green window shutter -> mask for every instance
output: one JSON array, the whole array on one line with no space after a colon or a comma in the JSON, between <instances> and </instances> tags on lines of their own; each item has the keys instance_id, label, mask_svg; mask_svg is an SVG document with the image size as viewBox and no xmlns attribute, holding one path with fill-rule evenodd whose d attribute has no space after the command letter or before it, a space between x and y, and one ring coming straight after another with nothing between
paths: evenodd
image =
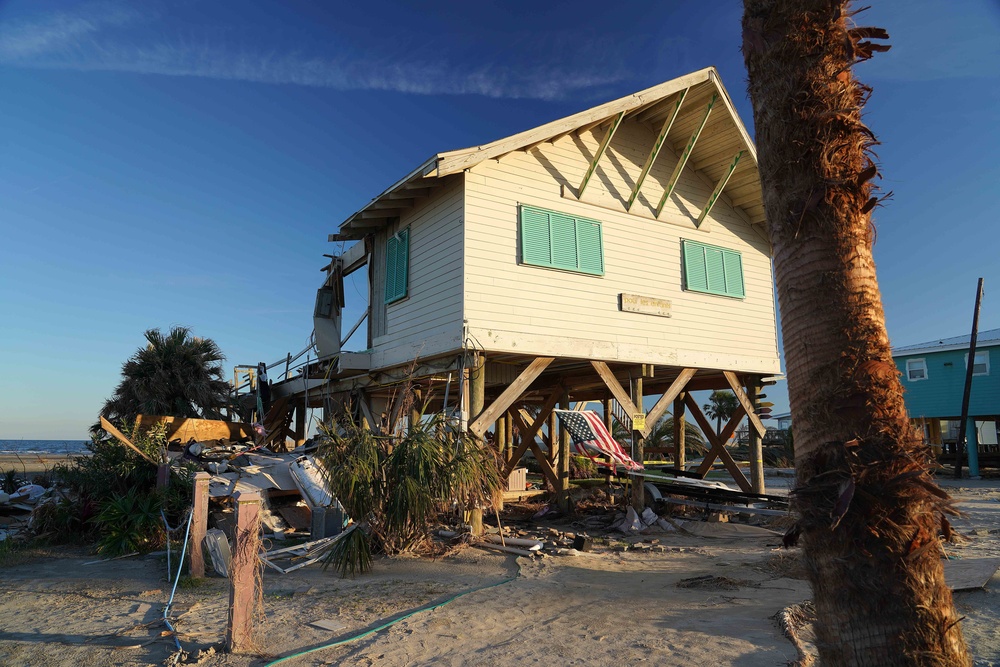
<instances>
[{"instance_id":1,"label":"green window shutter","mask_svg":"<svg viewBox=\"0 0 1000 667\"><path fill-rule=\"evenodd\" d=\"M544 265L551 265L552 261L551 254L551 244L549 224L549 213L527 207L521 207L522 254L522 261L527 264Z\"/></svg>"},{"instance_id":2,"label":"green window shutter","mask_svg":"<svg viewBox=\"0 0 1000 667\"><path fill-rule=\"evenodd\" d=\"M407 228L389 237L387 242L386 257L385 303L389 304L407 297L408 279L409 229Z\"/></svg>"},{"instance_id":3,"label":"green window shutter","mask_svg":"<svg viewBox=\"0 0 1000 667\"><path fill-rule=\"evenodd\" d=\"M685 240L683 243L683 250L685 270L686 289L694 291L708 291L708 282L704 247L699 244L693 243Z\"/></svg>"},{"instance_id":4,"label":"green window shutter","mask_svg":"<svg viewBox=\"0 0 1000 667\"><path fill-rule=\"evenodd\" d=\"M520 206L521 245L521 261L526 264L597 275L604 275L602 226L600 222L527 206Z\"/></svg>"},{"instance_id":5,"label":"green window shutter","mask_svg":"<svg viewBox=\"0 0 1000 667\"><path fill-rule=\"evenodd\" d=\"M576 222L579 265L581 271L600 275L604 274L602 231L601 223L578 219Z\"/></svg>"},{"instance_id":6,"label":"green window shutter","mask_svg":"<svg viewBox=\"0 0 1000 667\"><path fill-rule=\"evenodd\" d=\"M687 240L683 240L682 247L684 266L685 286L686 290L740 298L745 298L745 292L741 254L736 251Z\"/></svg>"},{"instance_id":7,"label":"green window shutter","mask_svg":"<svg viewBox=\"0 0 1000 667\"><path fill-rule=\"evenodd\" d=\"M724 251L723 258L725 275L726 293L732 296L745 297L741 255L739 253L731 251Z\"/></svg>"}]
</instances>

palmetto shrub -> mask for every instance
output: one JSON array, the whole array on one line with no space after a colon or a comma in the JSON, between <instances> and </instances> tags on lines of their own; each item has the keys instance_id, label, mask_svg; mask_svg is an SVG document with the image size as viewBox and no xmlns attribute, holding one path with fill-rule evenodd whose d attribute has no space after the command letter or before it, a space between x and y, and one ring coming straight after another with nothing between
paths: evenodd
<instances>
[{"instance_id":1,"label":"palmetto shrub","mask_svg":"<svg viewBox=\"0 0 1000 667\"><path fill-rule=\"evenodd\" d=\"M353 519L360 523L359 529L340 542L332 554L331 563L343 574L367 570L372 552L394 554L415 551L426 545L430 527L443 511L454 506L497 508L502 497L499 459L495 450L471 436L452 432L443 418L437 416L419 421L398 434L392 428L389 435L378 435L352 420L338 427L324 427L326 439L318 454L328 476L331 490Z\"/></svg>"}]
</instances>

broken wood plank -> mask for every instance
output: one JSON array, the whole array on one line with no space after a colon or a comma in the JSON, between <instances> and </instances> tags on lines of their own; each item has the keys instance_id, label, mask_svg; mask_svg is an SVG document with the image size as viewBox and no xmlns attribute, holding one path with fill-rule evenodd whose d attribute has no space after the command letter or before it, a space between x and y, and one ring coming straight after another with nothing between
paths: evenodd
<instances>
[{"instance_id":1,"label":"broken wood plank","mask_svg":"<svg viewBox=\"0 0 1000 667\"><path fill-rule=\"evenodd\" d=\"M102 428L114 437L138 454L145 460L158 467L159 463L132 443L129 439L110 423L105 417L101 416L100 421Z\"/></svg>"},{"instance_id":2,"label":"broken wood plank","mask_svg":"<svg viewBox=\"0 0 1000 667\"><path fill-rule=\"evenodd\" d=\"M226 440L235 441L252 439L254 434L252 425L246 423L170 416L139 415L136 420L136 425L142 430L148 429L161 422L166 422L166 441L179 440L185 444L192 441L201 442L216 440Z\"/></svg>"}]
</instances>

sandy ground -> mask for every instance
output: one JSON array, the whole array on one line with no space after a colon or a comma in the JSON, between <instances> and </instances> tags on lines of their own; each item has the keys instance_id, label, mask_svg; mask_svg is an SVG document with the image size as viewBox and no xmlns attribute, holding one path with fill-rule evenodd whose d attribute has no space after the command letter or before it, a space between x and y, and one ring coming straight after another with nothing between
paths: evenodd
<instances>
[{"instance_id":1,"label":"sandy ground","mask_svg":"<svg viewBox=\"0 0 1000 667\"><path fill-rule=\"evenodd\" d=\"M501 583L463 596L435 610L419 613L377 634L340 647L326 649L282 663L296 666L338 664L393 666L414 665L628 665L632 664L766 666L789 664L797 655L772 618L783 606L809 599L808 585L796 576L794 552L775 549L775 536L717 538L665 533L646 537L659 540L653 549L618 551L615 544L600 545L594 553L532 560L471 549L437 561L408 558L378 560L374 572L346 581L315 566L287 575L265 574L266 623L260 636L260 656L208 655L201 664L211 666L262 666L275 658L322 645L380 625L385 620L472 589ZM169 595L162 558L147 558L83 565L94 557L79 552L66 552L0 570L0 665L163 665L174 645L157 620ZM962 482L960 486L946 481L968 515L955 524L971 541L947 549L954 558L1000 556L1000 482ZM175 603L182 645L191 652L221 643L224 638L229 586L224 579L209 579L198 587L179 589ZM980 667L1000 664L1000 575L995 575L984 590L956 593L965 633ZM699 588L677 585L698 576L720 577ZM308 624L326 618L344 627L323 631Z\"/></svg>"},{"instance_id":2,"label":"sandy ground","mask_svg":"<svg viewBox=\"0 0 1000 667\"><path fill-rule=\"evenodd\" d=\"M19 453L21 454L3 453L0 457L0 473L15 469L22 476L44 473L57 465L69 463L80 454Z\"/></svg>"}]
</instances>

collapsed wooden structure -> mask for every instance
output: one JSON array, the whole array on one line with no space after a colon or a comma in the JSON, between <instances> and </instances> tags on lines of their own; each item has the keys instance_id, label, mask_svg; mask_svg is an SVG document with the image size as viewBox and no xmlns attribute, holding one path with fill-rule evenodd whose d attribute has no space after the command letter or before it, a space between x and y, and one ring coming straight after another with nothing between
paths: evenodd
<instances>
[{"instance_id":1,"label":"collapsed wooden structure","mask_svg":"<svg viewBox=\"0 0 1000 667\"><path fill-rule=\"evenodd\" d=\"M390 399L405 387L427 410L452 413L464 428L497 444L510 470L531 450L552 486L563 493L568 489L569 435L556 426L553 408L600 400L609 428L614 420L633 433L633 459L652 453L671 455L677 468L685 467L684 419L690 415L704 431L712 447L698 471L703 475L719 457L742 490L763 491L760 444L764 428L753 409L764 378L779 372L772 275L755 149L715 69L708 68L486 145L435 155L349 217L328 240L342 245L327 267L314 315L318 361L274 385L274 395L293 404L337 412L351 409L374 428L397 419L401 403ZM717 434L690 392L729 388L739 397L740 409ZM724 447L744 417L750 418L753 465L749 482ZM676 451L651 451L643 441L668 409L674 413ZM344 290L344 278L365 269L369 303L354 309ZM340 348L367 321L367 349L354 353ZM341 314L362 310L350 331L341 330ZM655 405L646 413L643 399L656 396ZM633 484L635 500L641 502L642 484Z\"/></svg>"}]
</instances>

